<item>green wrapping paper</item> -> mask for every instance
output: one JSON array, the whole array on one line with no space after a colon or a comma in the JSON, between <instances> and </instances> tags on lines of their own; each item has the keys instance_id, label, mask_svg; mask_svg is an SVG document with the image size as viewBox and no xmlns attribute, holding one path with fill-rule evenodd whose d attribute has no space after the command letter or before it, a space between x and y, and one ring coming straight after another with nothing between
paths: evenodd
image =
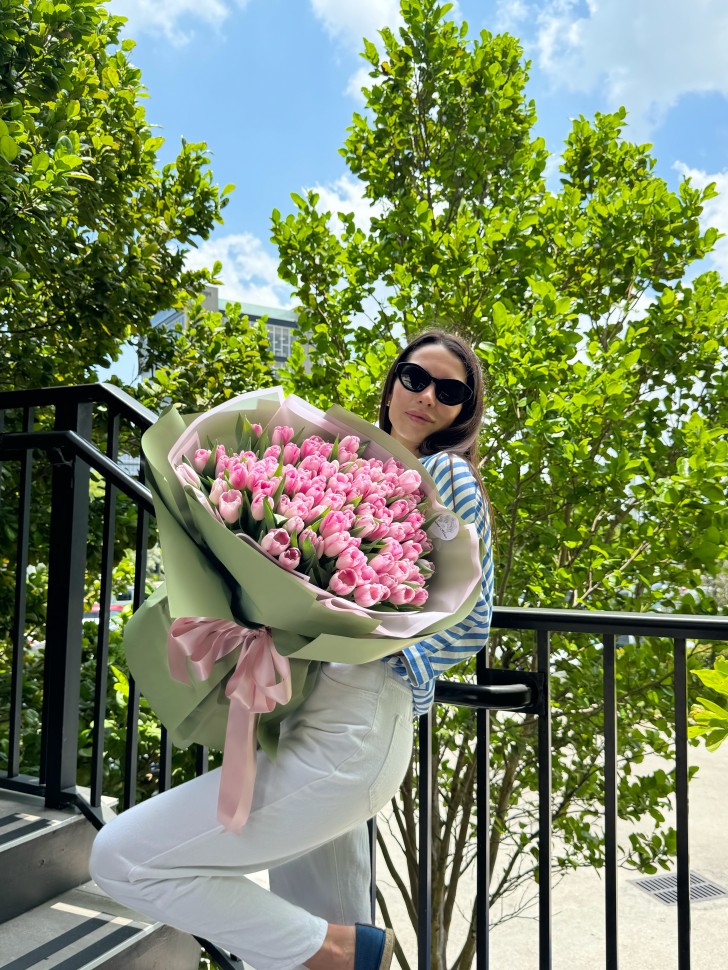
<instances>
[{"instance_id":1,"label":"green wrapping paper","mask_svg":"<svg viewBox=\"0 0 728 970\"><path fill-rule=\"evenodd\" d=\"M280 387L244 395L204 415L182 415L171 406L141 440L157 518L166 580L130 619L125 630L125 648L131 673L176 745L183 748L194 742L222 749L229 705L224 686L236 666L239 649L217 661L209 678L187 684L171 678L167 658L167 636L172 621L181 617L210 617L233 621L248 627L269 626L278 653L289 657L293 687L291 702L258 717L257 743L274 759L281 721L304 700L314 686L320 662L366 663L393 654L433 633L457 624L471 612L480 594L481 549L477 531L457 518L456 534L447 541L433 537L435 574L428 586L430 599L417 613L364 609L323 592L296 574L286 571L213 518L176 476L174 466L183 452L189 455L212 442L234 447L239 414L263 425L289 424L301 431L331 439L337 434L355 434L368 442L366 457L394 457L420 474L425 491L435 510L455 519L442 503L430 476L414 456L378 428L336 406L324 414L294 396L285 399Z\"/></svg>"}]
</instances>

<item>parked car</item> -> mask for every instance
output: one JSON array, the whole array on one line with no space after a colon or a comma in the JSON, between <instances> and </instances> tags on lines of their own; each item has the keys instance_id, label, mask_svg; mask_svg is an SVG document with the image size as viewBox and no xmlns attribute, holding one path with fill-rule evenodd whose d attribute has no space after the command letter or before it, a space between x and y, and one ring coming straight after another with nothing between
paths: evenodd
<instances>
[{"instance_id":1,"label":"parked car","mask_svg":"<svg viewBox=\"0 0 728 970\"><path fill-rule=\"evenodd\" d=\"M133 590L126 590L112 597L109 609L109 625L111 629L117 628L121 625L122 619L122 614L126 609L131 610L133 598ZM90 611L84 613L83 620L98 623L100 619L101 607L99 603L95 601Z\"/></svg>"}]
</instances>

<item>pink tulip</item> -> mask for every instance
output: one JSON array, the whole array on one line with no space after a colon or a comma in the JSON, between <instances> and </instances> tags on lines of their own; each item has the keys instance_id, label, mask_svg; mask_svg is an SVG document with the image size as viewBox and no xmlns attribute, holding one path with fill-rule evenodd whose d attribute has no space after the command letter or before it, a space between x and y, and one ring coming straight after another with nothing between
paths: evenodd
<instances>
[{"instance_id":1,"label":"pink tulip","mask_svg":"<svg viewBox=\"0 0 728 970\"><path fill-rule=\"evenodd\" d=\"M212 484L209 496L209 501L215 506L219 505L220 497L229 489L227 484L222 478L216 478Z\"/></svg>"},{"instance_id":2,"label":"pink tulip","mask_svg":"<svg viewBox=\"0 0 728 970\"><path fill-rule=\"evenodd\" d=\"M321 512L326 511L326 506L321 505L324 494L324 489L317 485L313 485L306 491L306 498L311 500L312 508L321 508Z\"/></svg>"},{"instance_id":3,"label":"pink tulip","mask_svg":"<svg viewBox=\"0 0 728 970\"><path fill-rule=\"evenodd\" d=\"M252 516L255 521L263 521L265 514L265 509L266 505L272 509L272 502L270 497L260 494L251 500L251 512Z\"/></svg>"},{"instance_id":4,"label":"pink tulip","mask_svg":"<svg viewBox=\"0 0 728 970\"><path fill-rule=\"evenodd\" d=\"M252 423L251 426L252 431L259 437L262 433L262 426L258 423Z\"/></svg>"},{"instance_id":5,"label":"pink tulip","mask_svg":"<svg viewBox=\"0 0 728 970\"><path fill-rule=\"evenodd\" d=\"M402 523L398 522L394 522L388 527L387 536L401 543L405 541L410 535Z\"/></svg>"},{"instance_id":6,"label":"pink tulip","mask_svg":"<svg viewBox=\"0 0 728 970\"><path fill-rule=\"evenodd\" d=\"M297 534L303 531L305 527L305 520L299 516L294 515L286 520L283 527L289 534L295 533Z\"/></svg>"},{"instance_id":7,"label":"pink tulip","mask_svg":"<svg viewBox=\"0 0 728 970\"><path fill-rule=\"evenodd\" d=\"M333 574L329 583L328 589L337 595L344 596L349 595L357 586L356 575L352 569L345 569L337 571Z\"/></svg>"},{"instance_id":8,"label":"pink tulip","mask_svg":"<svg viewBox=\"0 0 728 970\"><path fill-rule=\"evenodd\" d=\"M400 530L402 537L397 536L399 542L403 542L411 540L416 531L406 520L398 523L394 523L394 525L401 526Z\"/></svg>"},{"instance_id":9,"label":"pink tulip","mask_svg":"<svg viewBox=\"0 0 728 970\"><path fill-rule=\"evenodd\" d=\"M220 495L219 504L219 510L221 515L225 522L232 524L237 522L239 518L242 505L242 495L240 491L235 489L231 489Z\"/></svg>"},{"instance_id":10,"label":"pink tulip","mask_svg":"<svg viewBox=\"0 0 728 970\"><path fill-rule=\"evenodd\" d=\"M356 603L364 608L368 608L377 604L387 599L389 595L389 591L385 585L374 583L361 586L357 586L354 592L354 598Z\"/></svg>"},{"instance_id":11,"label":"pink tulip","mask_svg":"<svg viewBox=\"0 0 728 970\"><path fill-rule=\"evenodd\" d=\"M353 545L356 546L362 541L353 537L347 532L341 531L332 534L323 538L323 551L326 556L337 557L346 549Z\"/></svg>"},{"instance_id":12,"label":"pink tulip","mask_svg":"<svg viewBox=\"0 0 728 970\"><path fill-rule=\"evenodd\" d=\"M371 541L379 541L387 537L390 526L385 522L381 522L377 524L377 528L366 537Z\"/></svg>"},{"instance_id":13,"label":"pink tulip","mask_svg":"<svg viewBox=\"0 0 728 970\"><path fill-rule=\"evenodd\" d=\"M400 583L406 582L409 579L411 564L408 560L400 560L395 563L389 573L397 578L398 578Z\"/></svg>"},{"instance_id":14,"label":"pink tulip","mask_svg":"<svg viewBox=\"0 0 728 970\"><path fill-rule=\"evenodd\" d=\"M268 481L268 475L267 470L258 463L249 471L247 485L250 490L255 489L260 483Z\"/></svg>"},{"instance_id":15,"label":"pink tulip","mask_svg":"<svg viewBox=\"0 0 728 970\"><path fill-rule=\"evenodd\" d=\"M371 475L359 472L353 479L352 482L353 487L357 490L358 493L367 498L368 493L372 490L372 480Z\"/></svg>"},{"instance_id":16,"label":"pink tulip","mask_svg":"<svg viewBox=\"0 0 728 970\"><path fill-rule=\"evenodd\" d=\"M336 566L338 570L356 569L367 564L367 560L365 554L359 549L353 546L344 550L338 557L336 562Z\"/></svg>"},{"instance_id":17,"label":"pink tulip","mask_svg":"<svg viewBox=\"0 0 728 970\"><path fill-rule=\"evenodd\" d=\"M302 442L301 449L301 455L304 459L310 456L321 454L323 447L325 443L321 437L316 435L314 435L307 438Z\"/></svg>"},{"instance_id":18,"label":"pink tulip","mask_svg":"<svg viewBox=\"0 0 728 970\"><path fill-rule=\"evenodd\" d=\"M424 605L428 598L428 592L423 588L419 588L421 589L416 590L415 595L411 604L418 607Z\"/></svg>"},{"instance_id":19,"label":"pink tulip","mask_svg":"<svg viewBox=\"0 0 728 970\"><path fill-rule=\"evenodd\" d=\"M203 472L211 455L211 451L208 449L199 449L195 451L193 459L194 468L199 472Z\"/></svg>"},{"instance_id":20,"label":"pink tulip","mask_svg":"<svg viewBox=\"0 0 728 970\"><path fill-rule=\"evenodd\" d=\"M175 470L178 478L183 485L190 485L196 488L200 488L201 484L200 478L193 468L185 464L180 464Z\"/></svg>"},{"instance_id":21,"label":"pink tulip","mask_svg":"<svg viewBox=\"0 0 728 970\"><path fill-rule=\"evenodd\" d=\"M283 452L283 458L284 464L294 464L298 461L300 453L300 449L294 442L290 442L285 445Z\"/></svg>"},{"instance_id":22,"label":"pink tulip","mask_svg":"<svg viewBox=\"0 0 728 970\"><path fill-rule=\"evenodd\" d=\"M384 463L383 470L386 474L393 473L400 475L405 470L403 465L395 458L391 457Z\"/></svg>"},{"instance_id":23,"label":"pink tulip","mask_svg":"<svg viewBox=\"0 0 728 970\"><path fill-rule=\"evenodd\" d=\"M400 474L398 480L398 490L406 495L416 492L420 488L421 482L421 477L417 471L409 469Z\"/></svg>"},{"instance_id":24,"label":"pink tulip","mask_svg":"<svg viewBox=\"0 0 728 970\"><path fill-rule=\"evenodd\" d=\"M403 559L403 548L400 543L392 538L386 538L384 541L384 550L392 555L393 559L398 560Z\"/></svg>"},{"instance_id":25,"label":"pink tulip","mask_svg":"<svg viewBox=\"0 0 728 970\"><path fill-rule=\"evenodd\" d=\"M425 576L416 565L411 563L409 573L405 582L414 585L415 587L424 586L427 578Z\"/></svg>"},{"instance_id":26,"label":"pink tulip","mask_svg":"<svg viewBox=\"0 0 728 970\"><path fill-rule=\"evenodd\" d=\"M365 514L366 515L357 515L353 531L356 534L364 538L370 538L372 534L379 528L379 523L373 516Z\"/></svg>"},{"instance_id":27,"label":"pink tulip","mask_svg":"<svg viewBox=\"0 0 728 970\"><path fill-rule=\"evenodd\" d=\"M207 498L202 491L194 491L194 495L210 515L212 515L217 521L224 522L218 510L210 504Z\"/></svg>"},{"instance_id":28,"label":"pink tulip","mask_svg":"<svg viewBox=\"0 0 728 970\"><path fill-rule=\"evenodd\" d=\"M402 551L404 558L414 562L421 556L423 551L422 547L419 543L412 541L408 541L402 544Z\"/></svg>"},{"instance_id":29,"label":"pink tulip","mask_svg":"<svg viewBox=\"0 0 728 970\"><path fill-rule=\"evenodd\" d=\"M404 519L410 512L412 508L411 503L405 499L398 499L390 504L389 508L394 520Z\"/></svg>"},{"instance_id":30,"label":"pink tulip","mask_svg":"<svg viewBox=\"0 0 728 970\"><path fill-rule=\"evenodd\" d=\"M286 529L280 528L269 531L261 540L260 545L265 551L274 556L278 556L290 547L290 537Z\"/></svg>"},{"instance_id":31,"label":"pink tulip","mask_svg":"<svg viewBox=\"0 0 728 970\"><path fill-rule=\"evenodd\" d=\"M400 585L390 591L389 602L395 605L404 605L411 604L415 598L416 592L411 586Z\"/></svg>"},{"instance_id":32,"label":"pink tulip","mask_svg":"<svg viewBox=\"0 0 728 970\"><path fill-rule=\"evenodd\" d=\"M299 549L295 548L287 548L278 558L279 565L288 570L295 570L300 563L301 557L301 553Z\"/></svg>"},{"instance_id":33,"label":"pink tulip","mask_svg":"<svg viewBox=\"0 0 728 970\"><path fill-rule=\"evenodd\" d=\"M266 449L263 455L264 459L270 458L274 458L276 461L280 461L281 449L280 445L274 444Z\"/></svg>"},{"instance_id":34,"label":"pink tulip","mask_svg":"<svg viewBox=\"0 0 728 970\"><path fill-rule=\"evenodd\" d=\"M353 570L356 576L358 586L371 584L378 582L378 574L367 563Z\"/></svg>"},{"instance_id":35,"label":"pink tulip","mask_svg":"<svg viewBox=\"0 0 728 970\"><path fill-rule=\"evenodd\" d=\"M327 490L322 497L322 502L326 504L332 511L341 511L348 500L345 495L331 492Z\"/></svg>"},{"instance_id":36,"label":"pink tulip","mask_svg":"<svg viewBox=\"0 0 728 970\"><path fill-rule=\"evenodd\" d=\"M416 530L420 529L425 520L425 516L420 512L414 509L407 515L406 521Z\"/></svg>"},{"instance_id":37,"label":"pink tulip","mask_svg":"<svg viewBox=\"0 0 728 970\"><path fill-rule=\"evenodd\" d=\"M269 497L273 496L279 484L279 480L274 478L269 480L261 481L254 486L252 492L253 499L261 495Z\"/></svg>"},{"instance_id":38,"label":"pink tulip","mask_svg":"<svg viewBox=\"0 0 728 970\"><path fill-rule=\"evenodd\" d=\"M327 511L327 507L324 505L317 504L308 508L308 509L304 516L307 524L315 521L323 516ZM310 496L306 496L307 500Z\"/></svg>"},{"instance_id":39,"label":"pink tulip","mask_svg":"<svg viewBox=\"0 0 728 970\"><path fill-rule=\"evenodd\" d=\"M273 445L285 446L291 441L295 433L294 429L288 426L276 426L271 435L271 441Z\"/></svg>"},{"instance_id":40,"label":"pink tulip","mask_svg":"<svg viewBox=\"0 0 728 970\"><path fill-rule=\"evenodd\" d=\"M368 564L377 574L390 573L395 562L391 554L385 552L374 556L369 562Z\"/></svg>"},{"instance_id":41,"label":"pink tulip","mask_svg":"<svg viewBox=\"0 0 728 970\"><path fill-rule=\"evenodd\" d=\"M359 437L352 435L343 437L339 443L339 454L343 451L351 454L356 457L361 443Z\"/></svg>"},{"instance_id":42,"label":"pink tulip","mask_svg":"<svg viewBox=\"0 0 728 970\"><path fill-rule=\"evenodd\" d=\"M308 506L301 498L297 497L292 500L290 500L285 508L279 507L279 513L285 516L286 518L299 517L306 519L309 513Z\"/></svg>"},{"instance_id":43,"label":"pink tulip","mask_svg":"<svg viewBox=\"0 0 728 970\"><path fill-rule=\"evenodd\" d=\"M292 495L298 489L300 480L299 478L299 474L296 469L291 467L292 468L284 468L283 474L285 483L284 486L284 490L288 495Z\"/></svg>"},{"instance_id":44,"label":"pink tulip","mask_svg":"<svg viewBox=\"0 0 728 970\"><path fill-rule=\"evenodd\" d=\"M248 475L247 467L243 464L237 463L229 471L229 481L231 486L236 489L243 489L247 485Z\"/></svg>"}]
</instances>

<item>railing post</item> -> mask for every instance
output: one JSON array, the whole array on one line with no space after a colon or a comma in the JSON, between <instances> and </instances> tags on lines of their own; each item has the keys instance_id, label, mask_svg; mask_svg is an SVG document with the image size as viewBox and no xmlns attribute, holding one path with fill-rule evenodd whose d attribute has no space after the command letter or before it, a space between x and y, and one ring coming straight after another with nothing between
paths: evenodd
<instances>
[{"instance_id":1,"label":"railing post","mask_svg":"<svg viewBox=\"0 0 728 970\"><path fill-rule=\"evenodd\" d=\"M537 629L537 642L538 671L543 675L543 698L544 712L538 720L539 825L539 970L552 970L552 887L551 883L552 847L552 750L550 696L550 634L546 629Z\"/></svg>"},{"instance_id":2,"label":"railing post","mask_svg":"<svg viewBox=\"0 0 728 970\"><path fill-rule=\"evenodd\" d=\"M432 764L432 723L433 715L431 710L419 718L419 766L418 789L419 814L418 827L418 925L417 929L418 945L418 970L431 970L431 921L432 835L432 797L433 793Z\"/></svg>"},{"instance_id":3,"label":"railing post","mask_svg":"<svg viewBox=\"0 0 728 970\"><path fill-rule=\"evenodd\" d=\"M677 888L678 970L691 970L690 864L689 853L689 792L687 651L686 638L674 638L674 698L675 720L675 787L677 854Z\"/></svg>"},{"instance_id":4,"label":"railing post","mask_svg":"<svg viewBox=\"0 0 728 970\"><path fill-rule=\"evenodd\" d=\"M56 452L49 455L53 464L48 582L47 629L45 654L43 746L43 773L46 789L46 804L54 808L62 803L61 791L76 785L80 686L82 654L82 632L89 503L89 467L82 461L68 454ZM57 404L55 430L72 430L87 439L91 438L92 404Z\"/></svg>"},{"instance_id":5,"label":"railing post","mask_svg":"<svg viewBox=\"0 0 728 970\"><path fill-rule=\"evenodd\" d=\"M478 708L476 715L477 721L476 769L477 775L477 828L476 832L477 850L477 868L476 872L477 890L476 932L476 970L489 970L490 962L490 936L489 932L490 916L489 896L490 892L490 711ZM476 658L476 665L478 684L484 680L487 662L486 651L481 649Z\"/></svg>"}]
</instances>

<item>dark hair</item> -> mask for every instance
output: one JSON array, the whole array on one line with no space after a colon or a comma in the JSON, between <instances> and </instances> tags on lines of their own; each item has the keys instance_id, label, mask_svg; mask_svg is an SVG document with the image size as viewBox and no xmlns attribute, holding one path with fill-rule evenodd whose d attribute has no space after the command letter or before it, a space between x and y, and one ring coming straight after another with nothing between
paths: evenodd
<instances>
[{"instance_id":1,"label":"dark hair","mask_svg":"<svg viewBox=\"0 0 728 970\"><path fill-rule=\"evenodd\" d=\"M484 384L480 361L470 345L458 335L439 329L428 329L415 337L401 352L392 365L383 386L379 417L379 427L389 434L392 428L388 404L396 378L395 369L398 363L409 360L412 354L421 347L434 344L443 347L455 355L464 365L467 383L473 392L471 399L465 403L453 424L425 438L420 446L420 453L425 456L442 452L459 455L467 461L482 492L491 517L490 503L484 488L478 467L479 457L478 437L481 429L484 401Z\"/></svg>"}]
</instances>

